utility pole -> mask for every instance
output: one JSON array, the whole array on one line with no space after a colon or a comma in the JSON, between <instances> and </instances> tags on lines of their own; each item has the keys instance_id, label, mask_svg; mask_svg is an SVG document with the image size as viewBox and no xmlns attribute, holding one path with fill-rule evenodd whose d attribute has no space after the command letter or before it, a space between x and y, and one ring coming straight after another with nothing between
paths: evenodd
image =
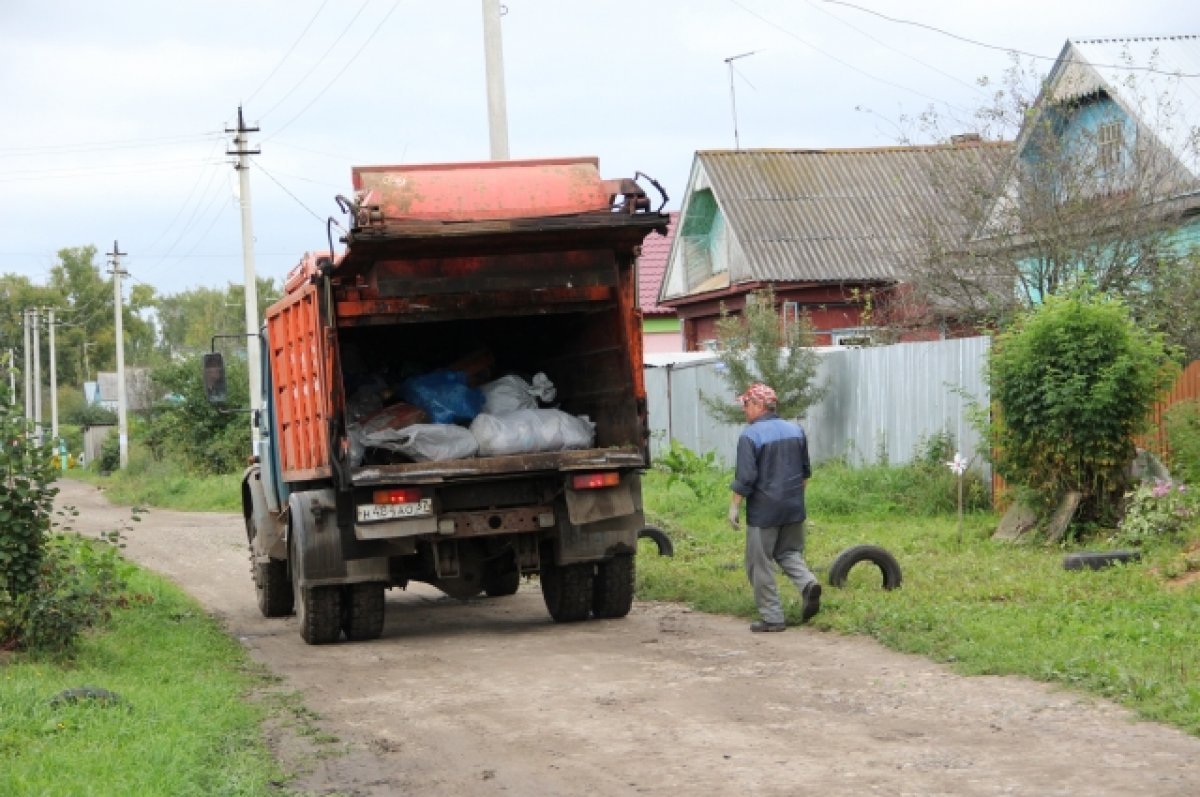
<instances>
[{"instance_id":1,"label":"utility pole","mask_svg":"<svg viewBox=\"0 0 1200 797\"><path fill-rule=\"evenodd\" d=\"M47 322L49 335L49 368L51 411L51 437L56 448L60 447L58 416L56 362L55 329L55 308L47 308L48 316ZM65 471L65 461L60 455L60 461Z\"/></svg>"},{"instance_id":2,"label":"utility pole","mask_svg":"<svg viewBox=\"0 0 1200 797\"><path fill-rule=\"evenodd\" d=\"M10 388L10 405L14 407L16 403L15 364L15 354L11 346L8 350L8 364Z\"/></svg>"},{"instance_id":3,"label":"utility pole","mask_svg":"<svg viewBox=\"0 0 1200 797\"><path fill-rule=\"evenodd\" d=\"M256 272L254 256L249 175L249 156L260 154L261 149L249 147L247 133L260 131L258 127L245 127L242 106L238 106L238 125L236 129L225 128L227 133L234 133L233 148L225 150L227 155L236 155L238 160L234 167L239 173L239 193L244 271L244 300L246 331L248 379L251 424L251 449L258 455L258 422L262 407L261 371Z\"/></svg>"},{"instance_id":4,"label":"utility pole","mask_svg":"<svg viewBox=\"0 0 1200 797\"><path fill-rule=\"evenodd\" d=\"M24 391L25 419L27 423L32 417L32 375L31 367L32 363L31 348L31 322L29 310L25 309L23 313L24 347L23 351L24 361L23 375L24 379Z\"/></svg>"},{"instance_id":5,"label":"utility pole","mask_svg":"<svg viewBox=\"0 0 1200 797\"><path fill-rule=\"evenodd\" d=\"M489 130L491 160L509 160L509 148L506 113L506 99L504 75L501 24L501 8L499 0L482 0Z\"/></svg>"},{"instance_id":6,"label":"utility pole","mask_svg":"<svg viewBox=\"0 0 1200 797\"><path fill-rule=\"evenodd\" d=\"M127 417L127 402L124 357L123 320L121 277L127 273L120 268L120 258L127 254L120 251L115 239L113 251L107 254L111 257L114 291L115 315L115 335L117 378L118 427L119 453L119 467L124 470L128 464L128 449L129 445Z\"/></svg>"},{"instance_id":7,"label":"utility pole","mask_svg":"<svg viewBox=\"0 0 1200 797\"><path fill-rule=\"evenodd\" d=\"M31 311L32 325L33 359L34 436L36 445L42 446L42 408L41 385L40 338L40 311L36 308Z\"/></svg>"},{"instance_id":8,"label":"utility pole","mask_svg":"<svg viewBox=\"0 0 1200 797\"><path fill-rule=\"evenodd\" d=\"M736 100L734 82L734 70L733 61L756 54L759 51L751 51L726 58L724 60L729 70L731 102L735 145L735 150L740 150L740 144L737 121Z\"/></svg>"}]
</instances>

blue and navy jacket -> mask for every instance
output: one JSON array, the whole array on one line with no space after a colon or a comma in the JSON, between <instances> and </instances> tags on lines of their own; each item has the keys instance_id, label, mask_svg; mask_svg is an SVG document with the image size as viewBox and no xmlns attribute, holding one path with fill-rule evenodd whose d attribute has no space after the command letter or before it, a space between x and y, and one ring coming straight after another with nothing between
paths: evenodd
<instances>
[{"instance_id":1,"label":"blue and navy jacket","mask_svg":"<svg viewBox=\"0 0 1200 797\"><path fill-rule=\"evenodd\" d=\"M779 418L775 413L769 411L747 426L738 439L735 476L730 489L746 499L747 509L746 521L748 526L763 527L778 526L806 520L804 481L812 476L806 436L800 425Z\"/></svg>"}]
</instances>

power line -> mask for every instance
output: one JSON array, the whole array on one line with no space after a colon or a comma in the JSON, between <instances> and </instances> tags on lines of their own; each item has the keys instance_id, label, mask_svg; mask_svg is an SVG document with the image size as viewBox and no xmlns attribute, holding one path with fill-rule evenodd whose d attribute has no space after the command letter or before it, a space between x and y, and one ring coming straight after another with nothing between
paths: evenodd
<instances>
[{"instance_id":1,"label":"power line","mask_svg":"<svg viewBox=\"0 0 1200 797\"><path fill-rule=\"evenodd\" d=\"M882 46L916 63L959 83L979 93L984 93L978 85L964 80L958 76L942 69L898 48L893 46L856 26L837 15L821 7L811 0L807 0L808 5L823 14L837 21Z\"/></svg>"},{"instance_id":2,"label":"power line","mask_svg":"<svg viewBox=\"0 0 1200 797\"><path fill-rule=\"evenodd\" d=\"M1055 56L1048 56L1021 50L1017 48L990 44L959 35L927 23L897 18L842 0L823 0L823 2L843 6L884 19L890 22L922 28L978 47L1026 56L1035 59L1054 62L1059 59ZM1131 71L1142 71L1176 77L1200 77L1200 73L1167 72L1150 66L1102 64L1089 63L1095 69L1117 69Z\"/></svg>"},{"instance_id":3,"label":"power line","mask_svg":"<svg viewBox=\"0 0 1200 797\"><path fill-rule=\"evenodd\" d=\"M278 128L274 133L263 140L264 142L272 139L301 117L326 91L334 85L365 49L400 5L403 0L396 0L388 11L351 57L316 96L294 116Z\"/></svg>"},{"instance_id":4,"label":"power line","mask_svg":"<svg viewBox=\"0 0 1200 797\"><path fill-rule=\"evenodd\" d=\"M310 208L277 179L256 159L251 158L251 161L256 167L299 205L316 219L324 225L327 219L321 216Z\"/></svg>"},{"instance_id":5,"label":"power line","mask_svg":"<svg viewBox=\"0 0 1200 797\"><path fill-rule=\"evenodd\" d=\"M276 65L256 89L244 100L243 105L248 104L266 85L288 59L320 15L327 4L328 0L323 1L299 35L293 42L287 51Z\"/></svg>"},{"instance_id":6,"label":"power line","mask_svg":"<svg viewBox=\"0 0 1200 797\"><path fill-rule=\"evenodd\" d=\"M768 25L787 35L818 53L870 79L905 91L965 113L966 110L946 101L904 85L877 76L819 47L804 39L795 33L742 4L739 0L729 0L729 2Z\"/></svg>"},{"instance_id":7,"label":"power line","mask_svg":"<svg viewBox=\"0 0 1200 797\"><path fill-rule=\"evenodd\" d=\"M207 139L220 136L219 131L205 132L207 133L157 137L138 139L126 139L101 142L0 148L0 157L23 157L28 155L82 153L117 149L144 148L150 146L166 146L174 144Z\"/></svg>"},{"instance_id":8,"label":"power line","mask_svg":"<svg viewBox=\"0 0 1200 797\"><path fill-rule=\"evenodd\" d=\"M339 34L320 57L314 62L310 68L278 101L259 117L266 118L298 89L303 85L312 74L325 60L350 29L369 4L369 0L365 0L356 13L353 15Z\"/></svg>"}]
</instances>

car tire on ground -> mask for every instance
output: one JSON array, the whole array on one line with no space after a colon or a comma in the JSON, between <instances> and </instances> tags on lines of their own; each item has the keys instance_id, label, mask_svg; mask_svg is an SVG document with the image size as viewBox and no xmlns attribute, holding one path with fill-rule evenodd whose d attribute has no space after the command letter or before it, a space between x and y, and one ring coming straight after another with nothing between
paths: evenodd
<instances>
[{"instance_id":1,"label":"car tire on ground","mask_svg":"<svg viewBox=\"0 0 1200 797\"><path fill-rule=\"evenodd\" d=\"M829 585L836 587L843 587L852 568L861 562L867 561L877 566L881 572L883 590L894 590L902 585L902 573L899 563L890 552L878 545L865 544L850 547L837 555L830 566L828 577Z\"/></svg>"},{"instance_id":2,"label":"car tire on ground","mask_svg":"<svg viewBox=\"0 0 1200 797\"><path fill-rule=\"evenodd\" d=\"M651 526L647 526L638 531L638 539L651 539L656 545L660 556L672 557L674 553L673 543L665 532L661 529Z\"/></svg>"},{"instance_id":3,"label":"car tire on ground","mask_svg":"<svg viewBox=\"0 0 1200 797\"><path fill-rule=\"evenodd\" d=\"M1137 550L1116 550L1100 552L1080 552L1069 554L1064 557L1062 566L1066 570L1081 570L1085 569L1098 570L1120 563L1135 562L1140 561L1141 555Z\"/></svg>"}]
</instances>

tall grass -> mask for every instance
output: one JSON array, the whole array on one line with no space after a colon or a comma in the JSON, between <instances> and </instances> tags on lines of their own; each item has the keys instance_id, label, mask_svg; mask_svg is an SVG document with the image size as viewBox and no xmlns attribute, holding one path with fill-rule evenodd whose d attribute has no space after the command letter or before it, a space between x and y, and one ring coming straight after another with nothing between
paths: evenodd
<instances>
[{"instance_id":1,"label":"tall grass","mask_svg":"<svg viewBox=\"0 0 1200 797\"><path fill-rule=\"evenodd\" d=\"M1065 571L1062 548L998 543L990 539L999 519L988 510L966 512L961 543L956 513L957 484L930 470L924 483L919 469L878 467L854 470L837 463L818 468L809 484L808 562L823 583L836 553L854 544L876 543L890 550L902 565L904 581L901 590L882 591L879 571L867 562L855 567L844 589L826 588L815 628L870 635L890 647L950 663L966 674L1015 674L1058 683L1116 700L1148 718L1171 723L1200 736L1200 646L1194 645L1195 629L1200 628L1200 587L1172 587L1161 575L1178 555L1180 546L1161 543L1144 551L1144 562L1097 571ZM638 598L679 601L705 611L755 618L757 612L742 569L743 532L730 530L724 518L728 499L728 473L715 470L691 481L701 492L661 471L648 473L643 483L649 521L669 531L675 546L675 558L658 558L647 541L639 559ZM788 622L799 623L801 603L794 588L779 576ZM1190 529L1191 541L1200 541L1200 529Z\"/></svg>"},{"instance_id":2,"label":"tall grass","mask_svg":"<svg viewBox=\"0 0 1200 797\"><path fill-rule=\"evenodd\" d=\"M250 665L243 650L192 601L163 579L140 571L131 576L132 599L115 614L111 630L84 638L72 660L11 656L2 669L3 686L0 695L0 795L92 794L103 795L265 795L275 793L270 783L281 776L259 730L269 708L249 697L266 684L266 676ZM54 703L61 691L85 686L105 688L121 697L114 705L93 699Z\"/></svg>"},{"instance_id":3,"label":"tall grass","mask_svg":"<svg viewBox=\"0 0 1200 797\"><path fill-rule=\"evenodd\" d=\"M238 512L241 506L241 473L207 476L198 476L170 461L156 461L143 446L135 444L131 446L128 467L103 476L91 468L69 472L70 476L103 487L112 502L134 506L151 506L185 511L212 512Z\"/></svg>"}]
</instances>

